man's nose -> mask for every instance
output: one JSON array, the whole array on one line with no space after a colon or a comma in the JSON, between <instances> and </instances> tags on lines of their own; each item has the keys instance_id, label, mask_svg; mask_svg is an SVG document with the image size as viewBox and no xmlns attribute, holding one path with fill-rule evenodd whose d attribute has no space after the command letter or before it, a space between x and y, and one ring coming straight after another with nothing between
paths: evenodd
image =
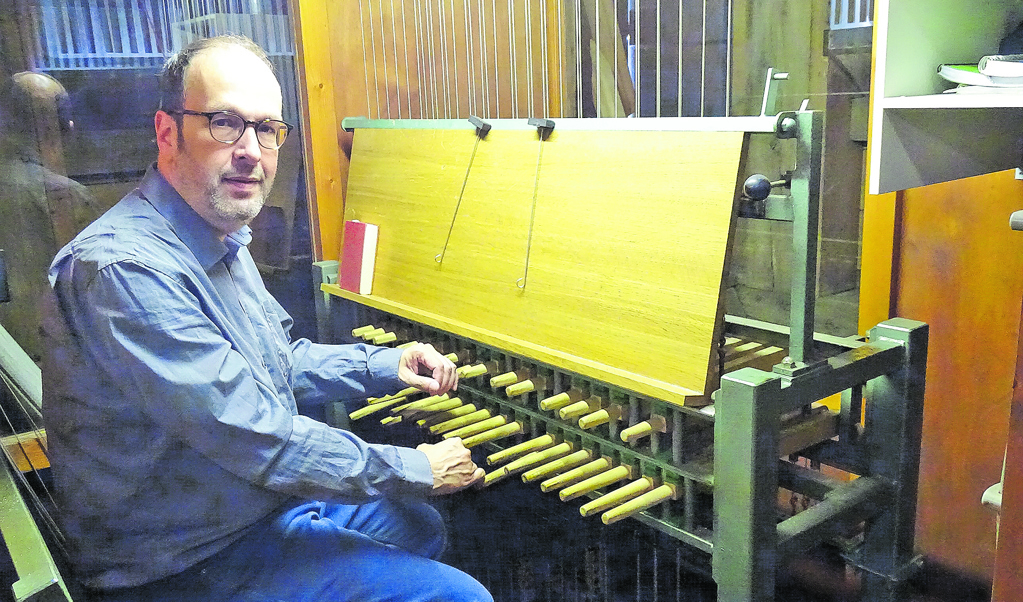
<instances>
[{"instance_id":1,"label":"man's nose","mask_svg":"<svg viewBox=\"0 0 1023 602\"><path fill-rule=\"evenodd\" d=\"M253 163L257 163L261 157L261 148L258 142L256 134L255 127L248 124L246 124L241 136L235 143L234 152L234 157L239 160L242 160Z\"/></svg>"}]
</instances>

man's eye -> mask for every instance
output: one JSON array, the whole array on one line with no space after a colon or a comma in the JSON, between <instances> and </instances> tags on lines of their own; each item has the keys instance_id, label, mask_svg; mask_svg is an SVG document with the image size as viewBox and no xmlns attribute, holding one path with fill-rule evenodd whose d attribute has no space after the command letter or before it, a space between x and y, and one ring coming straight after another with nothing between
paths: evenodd
<instances>
[{"instance_id":1,"label":"man's eye","mask_svg":"<svg viewBox=\"0 0 1023 602\"><path fill-rule=\"evenodd\" d=\"M228 117L215 117L210 121L214 127L223 128L229 128L234 126L234 120Z\"/></svg>"}]
</instances>

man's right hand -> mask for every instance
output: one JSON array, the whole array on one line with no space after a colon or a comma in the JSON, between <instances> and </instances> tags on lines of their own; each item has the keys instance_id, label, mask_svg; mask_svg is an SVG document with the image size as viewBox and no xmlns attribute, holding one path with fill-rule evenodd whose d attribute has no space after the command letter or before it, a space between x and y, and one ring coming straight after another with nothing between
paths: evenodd
<instances>
[{"instance_id":1,"label":"man's right hand","mask_svg":"<svg viewBox=\"0 0 1023 602\"><path fill-rule=\"evenodd\" d=\"M485 472L483 468L477 467L471 458L470 451L462 443L460 438L454 437L435 444L421 444L415 448L427 455L433 474L434 483L432 495L440 495L454 492L469 486L483 479Z\"/></svg>"}]
</instances>

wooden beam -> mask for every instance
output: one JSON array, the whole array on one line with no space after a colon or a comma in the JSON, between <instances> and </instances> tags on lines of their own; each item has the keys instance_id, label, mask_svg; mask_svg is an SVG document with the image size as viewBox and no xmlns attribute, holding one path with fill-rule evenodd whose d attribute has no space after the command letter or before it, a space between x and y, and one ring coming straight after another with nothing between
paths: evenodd
<instances>
[{"instance_id":1,"label":"wooden beam","mask_svg":"<svg viewBox=\"0 0 1023 602\"><path fill-rule=\"evenodd\" d=\"M5 449L7 457L11 459L19 471L23 473L50 467L46 451L46 434L44 430L39 432L26 433L1 437L0 441Z\"/></svg>"},{"instance_id":2,"label":"wooden beam","mask_svg":"<svg viewBox=\"0 0 1023 602\"><path fill-rule=\"evenodd\" d=\"M347 160L341 151L338 141L340 126L335 106L334 75L331 62L332 30L328 17L327 0L289 0L295 31L299 98L301 106L306 183L314 260L337 259L340 246L340 225L343 212L343 182L346 175Z\"/></svg>"}]
</instances>

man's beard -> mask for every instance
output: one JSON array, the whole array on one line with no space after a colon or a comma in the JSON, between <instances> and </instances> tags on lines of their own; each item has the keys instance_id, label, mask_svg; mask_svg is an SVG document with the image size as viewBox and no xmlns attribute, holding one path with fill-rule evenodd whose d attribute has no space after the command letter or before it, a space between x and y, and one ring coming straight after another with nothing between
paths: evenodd
<instances>
[{"instance_id":1,"label":"man's beard","mask_svg":"<svg viewBox=\"0 0 1023 602\"><path fill-rule=\"evenodd\" d=\"M259 185L259 190L254 196L244 199L237 199L227 195L221 187L223 175L210 185L207 191L207 195L210 200L210 205L217 217L228 222L237 220L247 225L260 212L270 191L272 181L262 180Z\"/></svg>"}]
</instances>

